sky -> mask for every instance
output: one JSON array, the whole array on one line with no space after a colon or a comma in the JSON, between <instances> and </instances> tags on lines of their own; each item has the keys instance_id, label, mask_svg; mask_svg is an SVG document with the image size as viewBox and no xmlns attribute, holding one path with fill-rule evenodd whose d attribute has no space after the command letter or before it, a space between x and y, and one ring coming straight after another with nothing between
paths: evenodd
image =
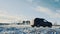
<instances>
[{"instance_id":1,"label":"sky","mask_svg":"<svg viewBox=\"0 0 60 34\"><path fill-rule=\"evenodd\" d=\"M54 23L60 24L60 0L0 0L0 22L2 23L6 22L4 23L8 22L6 23L13 22L14 22L22 20L31 20L35 18L42 18L46 19L46 20L51 22Z\"/></svg>"}]
</instances>

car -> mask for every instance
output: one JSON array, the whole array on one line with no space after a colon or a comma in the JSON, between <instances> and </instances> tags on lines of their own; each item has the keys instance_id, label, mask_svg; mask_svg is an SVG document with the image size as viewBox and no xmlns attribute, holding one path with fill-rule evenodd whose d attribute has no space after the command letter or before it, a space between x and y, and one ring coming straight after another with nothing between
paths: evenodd
<instances>
[{"instance_id":1,"label":"car","mask_svg":"<svg viewBox=\"0 0 60 34\"><path fill-rule=\"evenodd\" d=\"M52 27L52 23L47 21L48 20L46 20L42 18L35 18L34 20L34 24L30 26L35 27L35 26L38 27L42 26L45 27Z\"/></svg>"}]
</instances>

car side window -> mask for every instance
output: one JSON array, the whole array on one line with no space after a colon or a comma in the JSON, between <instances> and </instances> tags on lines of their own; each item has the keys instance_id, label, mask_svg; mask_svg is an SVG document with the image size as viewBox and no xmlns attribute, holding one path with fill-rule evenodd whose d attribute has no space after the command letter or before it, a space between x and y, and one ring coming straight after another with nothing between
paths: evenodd
<instances>
[{"instance_id":1,"label":"car side window","mask_svg":"<svg viewBox=\"0 0 60 34\"><path fill-rule=\"evenodd\" d=\"M47 22L47 20L42 20L45 22Z\"/></svg>"}]
</instances>

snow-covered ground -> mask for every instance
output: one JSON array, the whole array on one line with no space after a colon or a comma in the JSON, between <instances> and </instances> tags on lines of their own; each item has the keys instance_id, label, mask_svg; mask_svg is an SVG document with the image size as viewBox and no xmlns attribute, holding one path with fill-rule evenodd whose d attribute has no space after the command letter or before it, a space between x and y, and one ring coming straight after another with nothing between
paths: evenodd
<instances>
[{"instance_id":1,"label":"snow-covered ground","mask_svg":"<svg viewBox=\"0 0 60 34\"><path fill-rule=\"evenodd\" d=\"M7 27L9 28L5 27L0 27L0 34L60 34L60 29L58 28L49 28L45 27L47 28L39 27L41 28L33 27L35 28L29 27L23 27L25 28L18 27L20 28L14 27Z\"/></svg>"}]
</instances>

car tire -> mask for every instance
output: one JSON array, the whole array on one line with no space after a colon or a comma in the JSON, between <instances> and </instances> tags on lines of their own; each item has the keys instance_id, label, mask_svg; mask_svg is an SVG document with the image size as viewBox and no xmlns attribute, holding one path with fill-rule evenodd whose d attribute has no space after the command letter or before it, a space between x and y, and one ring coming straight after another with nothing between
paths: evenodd
<instances>
[{"instance_id":1,"label":"car tire","mask_svg":"<svg viewBox=\"0 0 60 34\"><path fill-rule=\"evenodd\" d=\"M42 26L45 27L47 26Z\"/></svg>"},{"instance_id":2,"label":"car tire","mask_svg":"<svg viewBox=\"0 0 60 34\"><path fill-rule=\"evenodd\" d=\"M34 25L30 25L33 27L34 27Z\"/></svg>"},{"instance_id":3,"label":"car tire","mask_svg":"<svg viewBox=\"0 0 60 34\"><path fill-rule=\"evenodd\" d=\"M36 25L36 27L40 27L40 25Z\"/></svg>"},{"instance_id":4,"label":"car tire","mask_svg":"<svg viewBox=\"0 0 60 34\"><path fill-rule=\"evenodd\" d=\"M51 28L53 26L47 26Z\"/></svg>"}]
</instances>

